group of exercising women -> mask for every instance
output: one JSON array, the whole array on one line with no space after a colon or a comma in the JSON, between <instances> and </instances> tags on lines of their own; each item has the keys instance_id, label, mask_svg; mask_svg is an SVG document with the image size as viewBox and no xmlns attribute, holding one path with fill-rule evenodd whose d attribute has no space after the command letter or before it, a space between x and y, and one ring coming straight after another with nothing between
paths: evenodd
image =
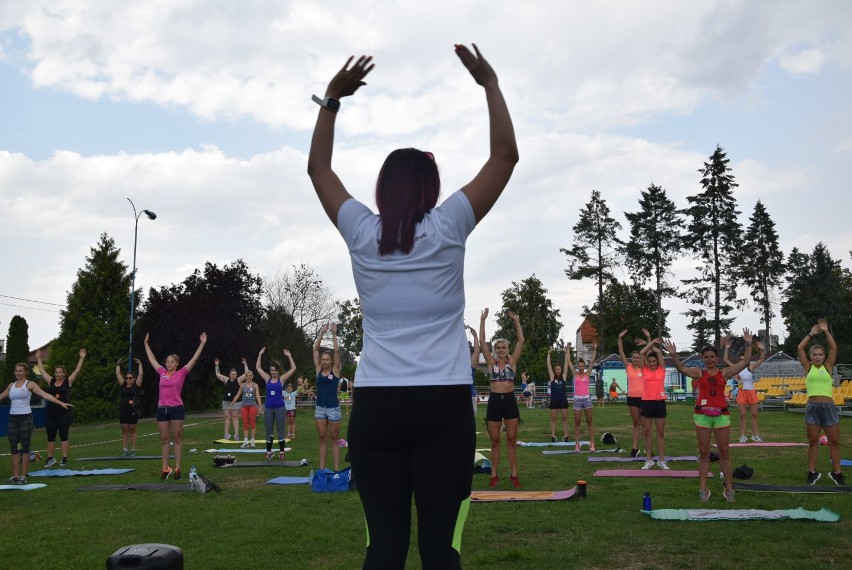
<instances>
[{"instance_id":1,"label":"group of exercising women","mask_svg":"<svg viewBox=\"0 0 852 570\"><path fill-rule=\"evenodd\" d=\"M283 353L290 367L285 373L277 360L270 361L267 372L261 367L265 347L258 352L256 370L265 383L264 399L245 358L241 360L245 371L239 377L234 367L227 376L220 374L218 358L214 360L216 376L224 383L225 439L229 439L228 426L233 423L235 439L239 439L236 409L242 415L244 439L241 447L255 447L256 419L258 414L265 414L266 442L266 459L273 459L272 448L276 426L280 460L285 459L285 441L295 437L296 394L314 395L308 379L301 377L298 390L289 381L297 369L291 354L285 347ZM80 358L74 371L69 375L65 366L54 366L54 378L48 374L37 350L36 356L40 373L47 385L46 390L28 379L30 368L26 363L15 364L15 380L0 395L0 400L10 397L9 438L12 457L12 474L8 484L26 484L30 459L33 424L30 397L34 393L46 400L47 468L55 465L56 436L60 438L61 466L66 467L70 448L69 430L72 420L71 389L80 372L87 352L80 348ZM201 333L198 347L190 360L181 368L178 354L169 354L162 365L149 347L150 335L145 336L144 346L150 363L158 374L157 424L161 442L162 479L180 479L185 409L181 395L185 379L197 362L207 341L207 333ZM313 357L316 371L317 403L315 418L320 440L320 468L325 468L327 449L331 446L334 468L339 471L339 436L340 406L337 394L341 386L339 349L335 325L323 325L313 347ZM119 418L122 434L122 456L135 456L140 403L143 383L143 367L139 359L134 359L138 372L120 370L123 359L117 362L115 372L120 387ZM332 334L333 349L322 348L322 339L329 330ZM174 467L169 466L174 453Z\"/></svg>"}]
</instances>

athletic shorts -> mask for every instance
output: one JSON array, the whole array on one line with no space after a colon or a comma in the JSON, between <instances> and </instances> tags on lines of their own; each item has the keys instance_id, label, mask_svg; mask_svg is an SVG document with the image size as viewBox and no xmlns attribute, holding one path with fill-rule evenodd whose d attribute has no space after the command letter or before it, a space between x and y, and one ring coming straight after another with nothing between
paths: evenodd
<instances>
[{"instance_id":1,"label":"athletic shorts","mask_svg":"<svg viewBox=\"0 0 852 570\"><path fill-rule=\"evenodd\" d=\"M228 400L222 400L222 409L225 410L231 409L232 410L239 410L242 405L241 401L234 403Z\"/></svg>"},{"instance_id":2,"label":"athletic shorts","mask_svg":"<svg viewBox=\"0 0 852 570\"><path fill-rule=\"evenodd\" d=\"M736 397L736 403L749 405L758 403L757 392L754 390L744 390L740 389Z\"/></svg>"},{"instance_id":3,"label":"athletic shorts","mask_svg":"<svg viewBox=\"0 0 852 570\"><path fill-rule=\"evenodd\" d=\"M664 418L667 416L666 405L666 400L641 400L640 415L647 418Z\"/></svg>"},{"instance_id":4,"label":"athletic shorts","mask_svg":"<svg viewBox=\"0 0 852 570\"><path fill-rule=\"evenodd\" d=\"M550 409L568 409L568 402L567 398L561 398L559 399L552 399L550 402Z\"/></svg>"},{"instance_id":5,"label":"athletic shorts","mask_svg":"<svg viewBox=\"0 0 852 570\"><path fill-rule=\"evenodd\" d=\"M805 418L806 424L813 425L817 425L825 427L830 427L838 424L840 420L837 406L832 402L808 402L805 411Z\"/></svg>"},{"instance_id":6,"label":"athletic shorts","mask_svg":"<svg viewBox=\"0 0 852 570\"><path fill-rule=\"evenodd\" d=\"M719 428L725 428L730 426L730 415L723 414L716 416L708 416L704 414L694 413L693 417L695 425L700 428L710 429Z\"/></svg>"},{"instance_id":7,"label":"athletic shorts","mask_svg":"<svg viewBox=\"0 0 852 570\"><path fill-rule=\"evenodd\" d=\"M486 414L486 421L491 422L500 422L504 420L519 419L519 411L516 398L513 392L505 393L495 393L491 392L489 396Z\"/></svg>"},{"instance_id":8,"label":"athletic shorts","mask_svg":"<svg viewBox=\"0 0 852 570\"><path fill-rule=\"evenodd\" d=\"M628 396L627 399L627 403L628 407L642 408L641 407L642 399L643 398L639 397Z\"/></svg>"},{"instance_id":9,"label":"athletic shorts","mask_svg":"<svg viewBox=\"0 0 852 570\"><path fill-rule=\"evenodd\" d=\"M592 400L590 396L575 396L573 403L573 410L578 411L589 409L593 409L593 404Z\"/></svg>"},{"instance_id":10,"label":"athletic shorts","mask_svg":"<svg viewBox=\"0 0 852 570\"><path fill-rule=\"evenodd\" d=\"M185 419L185 409L183 405L179 406L158 406L157 411L156 419L158 422L179 421Z\"/></svg>"},{"instance_id":11,"label":"athletic shorts","mask_svg":"<svg viewBox=\"0 0 852 570\"><path fill-rule=\"evenodd\" d=\"M339 406L335 407L330 407L316 406L315 411L315 419L319 420L323 419L327 419L329 421L340 421L341 417L341 411Z\"/></svg>"},{"instance_id":12,"label":"athletic shorts","mask_svg":"<svg viewBox=\"0 0 852 570\"><path fill-rule=\"evenodd\" d=\"M526 392L523 392L523 396L527 398L533 395L532 394L532 393L528 391L524 391Z\"/></svg>"},{"instance_id":13,"label":"athletic shorts","mask_svg":"<svg viewBox=\"0 0 852 570\"><path fill-rule=\"evenodd\" d=\"M610 391L609 394L612 399L617 399L618 397L618 392L614 391Z\"/></svg>"},{"instance_id":14,"label":"athletic shorts","mask_svg":"<svg viewBox=\"0 0 852 570\"><path fill-rule=\"evenodd\" d=\"M122 424L130 424L134 425L138 423L138 411L134 408L124 409L126 408L120 408L119 423Z\"/></svg>"}]
</instances>

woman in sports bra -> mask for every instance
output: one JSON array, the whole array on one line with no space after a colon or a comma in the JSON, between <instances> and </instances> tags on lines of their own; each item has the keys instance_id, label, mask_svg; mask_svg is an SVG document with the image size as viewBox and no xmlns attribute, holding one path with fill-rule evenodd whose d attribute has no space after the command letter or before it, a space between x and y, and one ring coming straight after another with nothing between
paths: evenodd
<instances>
[{"instance_id":1,"label":"woman in sports bra","mask_svg":"<svg viewBox=\"0 0 852 570\"><path fill-rule=\"evenodd\" d=\"M697 389L696 405L693 417L699 450L699 501L707 502L711 494L707 487L707 478L710 461L710 447L711 435L715 435L725 484L724 498L729 502L735 501L729 452L730 420L725 393L725 386L728 379L740 373L749 364L745 360L724 370L717 368L718 352L716 348L708 345L702 349L703 369L691 367L684 368L678 356L676 346L670 340L662 345L669 353L677 370L682 374L692 378L693 391ZM746 354L750 354L753 336L748 329L743 329L743 336ZM727 337L723 337L721 344L727 343Z\"/></svg>"},{"instance_id":2,"label":"woman in sports bra","mask_svg":"<svg viewBox=\"0 0 852 570\"><path fill-rule=\"evenodd\" d=\"M640 417L640 412L644 381L642 370L644 359L638 350L634 350L628 360L625 354L623 346L623 337L629 332L625 329L618 335L618 345L619 355L625 367L627 379L627 403L632 422L632 440L631 457L637 457L639 452L639 443L642 432ZM650 334L647 329L643 329L648 341L650 341ZM646 343L637 338L636 343Z\"/></svg>"},{"instance_id":3,"label":"woman in sports bra","mask_svg":"<svg viewBox=\"0 0 852 570\"><path fill-rule=\"evenodd\" d=\"M576 370L571 360L572 346L569 342L566 346L566 359L565 364L573 379L573 391L574 399L573 404L575 453L580 451L580 428L581 418L585 415L588 431L590 451L596 451L594 434L593 405L590 393L590 379L585 360L578 358ZM598 346L595 342L592 355L590 360L594 361Z\"/></svg>"},{"instance_id":4,"label":"woman in sports bra","mask_svg":"<svg viewBox=\"0 0 852 570\"><path fill-rule=\"evenodd\" d=\"M488 485L495 488L499 482L498 470L500 457L501 425L505 424L508 455L510 467L510 482L516 489L522 485L518 479L517 456L517 438L519 411L514 389L515 370L523 351L524 337L522 328L517 314L507 309L506 313L514 322L517 340L513 353L509 354L509 342L505 339L497 339L492 342L494 353L488 350L485 344L485 321L490 310L486 308L481 312L479 337L490 375L490 392L486 415L487 426L491 442L491 477Z\"/></svg>"},{"instance_id":5,"label":"woman in sports bra","mask_svg":"<svg viewBox=\"0 0 852 570\"><path fill-rule=\"evenodd\" d=\"M758 421L758 404L757 393L754 387L753 371L765 361L766 355L764 344L759 341L755 343L760 352L758 361L751 364L751 353L743 354L739 360L746 360L749 364L740 373L738 377L741 384L736 394L736 401L739 413L739 430L740 434L739 443L746 443L748 439L746 435L746 416L748 412L751 417L752 434L751 440L757 443L763 442L759 434ZM728 367L734 366L729 359L729 352L731 345L730 341L725 344L723 360Z\"/></svg>"},{"instance_id":6,"label":"woman in sports bra","mask_svg":"<svg viewBox=\"0 0 852 570\"><path fill-rule=\"evenodd\" d=\"M122 456L136 456L138 413L140 407L141 389L143 378L143 369L141 361L136 358L132 359L137 363L138 376L131 369L122 375L121 366L125 359L121 358L117 361L115 370L116 378L120 387L120 393L119 420L122 432Z\"/></svg>"},{"instance_id":7,"label":"woman in sports bra","mask_svg":"<svg viewBox=\"0 0 852 570\"><path fill-rule=\"evenodd\" d=\"M841 469L839 412L833 401L833 386L832 371L836 362L837 346L825 320L820 319L798 345L797 352L805 373L806 388L808 397L805 414L806 427L808 440L808 463L807 484L814 485L820 477L817 467L820 429L824 432L828 440L830 457L833 469L827 476L839 486L845 486L845 481ZM807 352L808 344L820 333L825 334L825 340L829 350L828 355L823 345L813 344Z\"/></svg>"}]
</instances>

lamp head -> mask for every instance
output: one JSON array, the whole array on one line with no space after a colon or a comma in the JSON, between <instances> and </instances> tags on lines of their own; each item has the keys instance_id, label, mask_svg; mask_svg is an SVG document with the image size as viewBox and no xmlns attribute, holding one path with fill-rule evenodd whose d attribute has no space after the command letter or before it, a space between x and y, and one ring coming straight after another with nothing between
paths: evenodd
<instances>
[{"instance_id":1,"label":"lamp head","mask_svg":"<svg viewBox=\"0 0 852 570\"><path fill-rule=\"evenodd\" d=\"M146 209L142 212L151 220L155 220L158 216L153 212L149 210Z\"/></svg>"}]
</instances>

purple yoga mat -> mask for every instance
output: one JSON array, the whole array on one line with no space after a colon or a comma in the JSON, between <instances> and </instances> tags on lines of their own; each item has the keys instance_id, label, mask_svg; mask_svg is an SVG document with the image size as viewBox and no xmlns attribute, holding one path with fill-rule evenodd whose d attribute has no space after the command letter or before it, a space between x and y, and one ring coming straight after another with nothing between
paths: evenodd
<instances>
[{"instance_id":1,"label":"purple yoga mat","mask_svg":"<svg viewBox=\"0 0 852 570\"><path fill-rule=\"evenodd\" d=\"M589 462L635 462L639 461L643 462L646 461L646 457L605 457L607 456L599 457L591 457L587 458ZM698 456L672 456L674 457L667 456L665 461L698 461ZM657 455L653 457L655 461L659 459Z\"/></svg>"},{"instance_id":2,"label":"purple yoga mat","mask_svg":"<svg viewBox=\"0 0 852 570\"><path fill-rule=\"evenodd\" d=\"M746 447L783 447L806 446L809 444L805 443L781 442L763 442L759 443L751 442L746 443L730 443L729 446L731 448Z\"/></svg>"},{"instance_id":3,"label":"purple yoga mat","mask_svg":"<svg viewBox=\"0 0 852 570\"><path fill-rule=\"evenodd\" d=\"M699 474L698 470L669 470L651 469L647 470L635 469L627 470L599 470L594 473L594 477L657 477L680 478L697 478ZM708 477L712 477L712 474L708 473Z\"/></svg>"}]
</instances>

